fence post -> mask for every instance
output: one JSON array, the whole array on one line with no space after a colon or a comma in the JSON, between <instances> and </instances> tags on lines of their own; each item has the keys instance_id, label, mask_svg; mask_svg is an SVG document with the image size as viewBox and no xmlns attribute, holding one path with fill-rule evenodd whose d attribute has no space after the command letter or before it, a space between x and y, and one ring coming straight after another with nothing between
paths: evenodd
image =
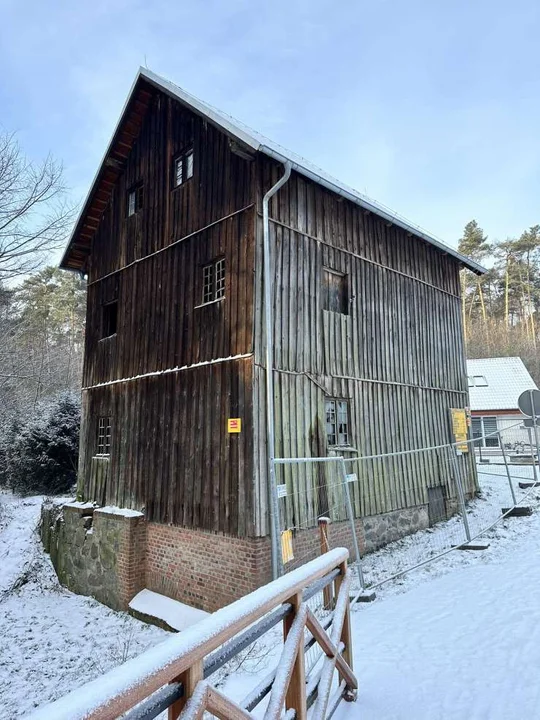
<instances>
[{"instance_id":1,"label":"fence post","mask_svg":"<svg viewBox=\"0 0 540 720\"><path fill-rule=\"evenodd\" d=\"M535 458L533 442L532 437L532 429L529 427L527 428L529 440L529 444L531 451L533 471L533 480L536 484L538 481L538 477L536 463L540 462L540 458L538 456L538 448L537 451L537 456L535 460ZM536 448L537 448L536 442L535 444Z\"/></svg>"},{"instance_id":2,"label":"fence post","mask_svg":"<svg viewBox=\"0 0 540 720\"><path fill-rule=\"evenodd\" d=\"M517 502L509 468L507 460L506 452L500 430L498 433L499 441L502 453L509 485L512 497L514 508L517 504Z\"/></svg>"},{"instance_id":3,"label":"fence post","mask_svg":"<svg viewBox=\"0 0 540 720\"><path fill-rule=\"evenodd\" d=\"M538 431L538 425L536 416L533 416L533 422L535 442L536 447L537 459L536 457L540 469L540 447ZM533 465L536 471L536 464L533 461ZM536 472L535 473L535 481L536 479Z\"/></svg>"},{"instance_id":4,"label":"fence post","mask_svg":"<svg viewBox=\"0 0 540 720\"><path fill-rule=\"evenodd\" d=\"M361 565L360 554L356 532L355 519L350 494L349 486L345 464L343 456L340 461L344 486L344 490L347 509L351 530L355 555L355 560L360 587L361 591L365 589L365 583Z\"/></svg>"},{"instance_id":5,"label":"fence post","mask_svg":"<svg viewBox=\"0 0 540 720\"><path fill-rule=\"evenodd\" d=\"M299 645L285 699L285 710L294 709L296 720L306 720L307 716L307 703L305 661L304 645L303 638ZM302 605L302 593L298 593L286 601L292 604L293 608L293 612L284 618L283 623L285 640Z\"/></svg>"},{"instance_id":6,"label":"fence post","mask_svg":"<svg viewBox=\"0 0 540 720\"><path fill-rule=\"evenodd\" d=\"M342 656L345 661L351 670L353 670L353 659L352 638L350 608L350 600L348 599L340 640L344 645ZM347 561L345 560L340 566L340 573L335 580L336 588L336 602L347 571ZM356 700L356 691L349 689L344 696L345 700L350 702Z\"/></svg>"},{"instance_id":7,"label":"fence post","mask_svg":"<svg viewBox=\"0 0 540 720\"><path fill-rule=\"evenodd\" d=\"M321 554L322 555L326 553L330 550L328 536L328 528L330 521L328 517L320 517L318 520L320 540ZM333 603L332 584L330 584L323 589L323 603L325 609L330 609Z\"/></svg>"},{"instance_id":8,"label":"fence post","mask_svg":"<svg viewBox=\"0 0 540 720\"><path fill-rule=\"evenodd\" d=\"M169 707L168 712L168 720L178 720L183 709L192 695L198 682L203 680L203 660L198 660L190 668L173 681L182 683L184 690L183 696Z\"/></svg>"},{"instance_id":9,"label":"fence post","mask_svg":"<svg viewBox=\"0 0 540 720\"><path fill-rule=\"evenodd\" d=\"M459 470L459 466L457 458L457 450L452 446L449 447L452 458L455 479L461 511L467 542L470 542L471 538L470 530L466 511L465 498Z\"/></svg>"}]
</instances>

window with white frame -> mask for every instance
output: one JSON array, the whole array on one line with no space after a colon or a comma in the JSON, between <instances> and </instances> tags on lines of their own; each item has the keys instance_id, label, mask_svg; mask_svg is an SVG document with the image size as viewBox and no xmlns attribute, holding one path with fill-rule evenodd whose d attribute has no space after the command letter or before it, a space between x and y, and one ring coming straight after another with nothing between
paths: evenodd
<instances>
[{"instance_id":1,"label":"window with white frame","mask_svg":"<svg viewBox=\"0 0 540 720\"><path fill-rule=\"evenodd\" d=\"M350 441L349 403L347 400L331 398L327 398L325 402L326 428L327 442L328 446L350 446Z\"/></svg>"},{"instance_id":2,"label":"window with white frame","mask_svg":"<svg viewBox=\"0 0 540 720\"><path fill-rule=\"evenodd\" d=\"M499 436L493 433L497 433L497 418L494 416L484 416L480 417L472 417L472 436L475 441L474 443L477 447L488 448L498 448L500 445L499 440Z\"/></svg>"},{"instance_id":3,"label":"window with white frame","mask_svg":"<svg viewBox=\"0 0 540 720\"><path fill-rule=\"evenodd\" d=\"M222 299L225 295L225 258L221 258L213 262L203 266L203 283L202 304L207 304Z\"/></svg>"},{"instance_id":4,"label":"window with white frame","mask_svg":"<svg viewBox=\"0 0 540 720\"><path fill-rule=\"evenodd\" d=\"M173 168L173 188L179 187L193 177L194 161L194 155L193 148L189 148L174 159Z\"/></svg>"},{"instance_id":5,"label":"window with white frame","mask_svg":"<svg viewBox=\"0 0 540 720\"><path fill-rule=\"evenodd\" d=\"M482 375L476 375L472 376L468 376L468 387L488 387L488 383L486 377Z\"/></svg>"},{"instance_id":6,"label":"window with white frame","mask_svg":"<svg viewBox=\"0 0 540 720\"><path fill-rule=\"evenodd\" d=\"M110 456L111 438L111 418L103 416L98 418L97 441L97 455L102 456Z\"/></svg>"}]
</instances>

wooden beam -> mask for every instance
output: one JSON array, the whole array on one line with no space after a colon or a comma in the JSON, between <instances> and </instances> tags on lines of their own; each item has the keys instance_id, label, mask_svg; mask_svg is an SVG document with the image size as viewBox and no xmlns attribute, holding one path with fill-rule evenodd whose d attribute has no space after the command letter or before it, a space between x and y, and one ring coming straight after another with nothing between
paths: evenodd
<instances>
[{"instance_id":1,"label":"wooden beam","mask_svg":"<svg viewBox=\"0 0 540 720\"><path fill-rule=\"evenodd\" d=\"M306 624L307 628L311 632L326 655L331 658L336 658L336 666L342 678L346 681L348 686L354 689L358 689L358 682L355 675L338 650L338 646L334 645L317 618L309 609Z\"/></svg>"},{"instance_id":2,"label":"wooden beam","mask_svg":"<svg viewBox=\"0 0 540 720\"><path fill-rule=\"evenodd\" d=\"M189 700L195 691L197 684L203 680L203 661L201 659L195 661L193 665L186 670L173 680L173 682L181 682L184 688L184 693L183 697L176 701L168 710L168 720L177 720Z\"/></svg>"}]
</instances>

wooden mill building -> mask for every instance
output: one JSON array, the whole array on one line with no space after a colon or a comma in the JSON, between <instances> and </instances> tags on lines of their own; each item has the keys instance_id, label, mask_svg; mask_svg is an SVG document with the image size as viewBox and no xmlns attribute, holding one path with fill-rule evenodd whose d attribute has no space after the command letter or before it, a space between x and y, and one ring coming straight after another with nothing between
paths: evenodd
<instances>
[{"instance_id":1,"label":"wooden mill building","mask_svg":"<svg viewBox=\"0 0 540 720\"><path fill-rule=\"evenodd\" d=\"M88 275L88 291L79 492L81 499L144 512L144 529L132 540L138 544L136 583L212 610L269 578L270 558L266 435L264 297L262 197L284 175L284 162L292 163L291 176L269 202L273 296L273 365L277 457L325 456L339 451L351 457L449 442L448 409L469 405L461 320L459 272L463 266L480 273L482 268L408 223L150 71L140 69L60 266ZM353 496L360 534L371 518L389 517L408 532L426 524L429 490L444 487L446 468L426 453L412 460L394 459ZM318 515L333 509L333 521L343 518L343 508L331 507L325 476L306 468L280 470L289 495L281 520L287 527L310 528ZM474 480L471 460L464 459L471 485Z\"/></svg>"}]
</instances>

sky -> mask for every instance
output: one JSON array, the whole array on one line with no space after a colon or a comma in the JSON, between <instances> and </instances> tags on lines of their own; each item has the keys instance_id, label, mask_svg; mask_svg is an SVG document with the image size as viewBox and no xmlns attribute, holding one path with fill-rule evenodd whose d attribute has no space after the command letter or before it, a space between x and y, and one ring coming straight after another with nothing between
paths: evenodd
<instances>
[{"instance_id":1,"label":"sky","mask_svg":"<svg viewBox=\"0 0 540 720\"><path fill-rule=\"evenodd\" d=\"M16 132L27 155L37 161L50 153L64 163L66 180L74 201L81 202L98 167L139 66L144 65L318 165L337 178L396 211L450 245L456 246L465 224L474 217L492 240L515 236L540 220L540 51L540 4L535 0L369 0L272 0L92 0L0 0L0 128Z\"/></svg>"}]
</instances>

